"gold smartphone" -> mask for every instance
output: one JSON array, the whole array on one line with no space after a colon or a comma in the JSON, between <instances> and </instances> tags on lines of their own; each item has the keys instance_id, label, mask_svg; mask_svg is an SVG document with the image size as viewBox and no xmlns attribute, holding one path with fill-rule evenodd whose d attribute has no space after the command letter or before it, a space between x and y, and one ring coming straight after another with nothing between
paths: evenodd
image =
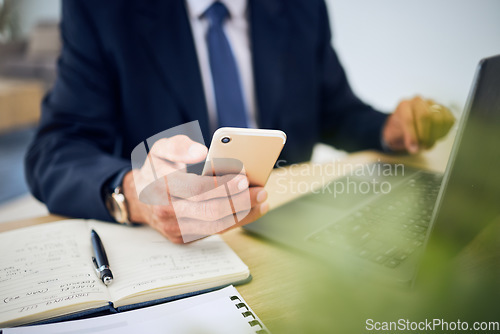
<instances>
[{"instance_id":1,"label":"gold smartphone","mask_svg":"<svg viewBox=\"0 0 500 334\"><path fill-rule=\"evenodd\" d=\"M282 131L278 130L258 129L225 127L217 129L213 136L203 172L203 175L212 175L219 176L225 174L238 174L244 172L248 178L250 186L264 186L266 183L280 153L286 141L286 134Z\"/></svg>"}]
</instances>

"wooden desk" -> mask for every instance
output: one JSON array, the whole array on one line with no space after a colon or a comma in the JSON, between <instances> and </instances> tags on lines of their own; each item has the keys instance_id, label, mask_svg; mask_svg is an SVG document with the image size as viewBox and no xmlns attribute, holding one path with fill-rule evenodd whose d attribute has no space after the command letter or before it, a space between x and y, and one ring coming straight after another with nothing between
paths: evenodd
<instances>
[{"instance_id":1,"label":"wooden desk","mask_svg":"<svg viewBox=\"0 0 500 334\"><path fill-rule=\"evenodd\" d=\"M40 115L40 103L44 94L43 86L40 82L32 80L19 80L0 78L0 133L28 125L36 124Z\"/></svg>"},{"instance_id":2,"label":"wooden desk","mask_svg":"<svg viewBox=\"0 0 500 334\"><path fill-rule=\"evenodd\" d=\"M235 251L249 267L254 279L248 284L236 288L264 322L271 330L282 328L283 323L297 315L301 310L297 307L301 302L303 297L300 287L304 279L298 274L297 269L307 264L310 260L300 255L254 237L246 233L240 228L224 233L223 238ZM378 160L390 162L398 162L430 169L443 171L447 162L453 138L451 137L438 144L432 151L416 156L393 156L370 151L351 154L341 161L331 162L337 164L349 164L370 163ZM329 164L314 167L315 173L306 173L302 176L300 172L312 167L312 164L303 164L275 171L268 182L269 200L272 209L298 196L298 194L277 194L276 190L278 177L293 177L296 181L312 183L319 181L324 182L340 176L326 173ZM11 229L63 219L57 216L47 216L22 221L0 224L0 232Z\"/></svg>"}]
</instances>

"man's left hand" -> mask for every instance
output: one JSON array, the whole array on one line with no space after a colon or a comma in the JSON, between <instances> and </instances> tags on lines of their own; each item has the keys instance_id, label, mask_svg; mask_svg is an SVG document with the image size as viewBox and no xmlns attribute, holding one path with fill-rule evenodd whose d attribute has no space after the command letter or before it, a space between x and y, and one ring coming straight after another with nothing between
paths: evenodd
<instances>
[{"instance_id":1,"label":"man's left hand","mask_svg":"<svg viewBox=\"0 0 500 334\"><path fill-rule=\"evenodd\" d=\"M410 100L404 100L400 102L394 113L389 116L383 130L383 139L388 148L397 152L406 151L412 154L418 153L421 149L428 149L434 146L435 142L447 134L455 122L455 118L452 114L449 109L439 104L432 100L428 100L417 96Z\"/></svg>"}]
</instances>

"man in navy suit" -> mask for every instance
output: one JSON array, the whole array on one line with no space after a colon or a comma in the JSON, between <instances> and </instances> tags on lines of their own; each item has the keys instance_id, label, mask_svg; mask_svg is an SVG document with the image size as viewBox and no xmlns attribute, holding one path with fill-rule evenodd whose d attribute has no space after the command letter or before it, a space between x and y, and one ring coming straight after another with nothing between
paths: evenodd
<instances>
[{"instance_id":1,"label":"man in navy suit","mask_svg":"<svg viewBox=\"0 0 500 334\"><path fill-rule=\"evenodd\" d=\"M326 7L323 0L175 0L126 1L63 0L63 13L61 27L63 46L58 65L58 78L52 90L44 99L39 129L26 157L26 175L32 193L47 205L51 212L69 216L149 224L174 242L181 242L175 214L208 224L221 219L232 219L232 212L220 211L216 195L188 201L185 194L203 190L204 177L198 175L193 184L186 180L182 189L170 189L172 197L186 203L184 212L174 212L170 206L151 206L139 201L135 192L129 156L134 147L156 133L198 119L206 144L215 129L222 125L281 129L287 133L288 141L280 157L290 163L309 160L314 144L324 142L350 151L362 149L382 149L413 153L430 147L449 130L454 119L447 109L419 97L402 101L391 116L379 112L360 101L353 93L333 48ZM204 161L207 148L185 136L177 136L157 143L151 153L167 164L180 165ZM255 220L267 211L266 194L262 188L250 187L252 210L241 224ZM228 184L236 194L249 186L245 179Z\"/></svg>"}]
</instances>

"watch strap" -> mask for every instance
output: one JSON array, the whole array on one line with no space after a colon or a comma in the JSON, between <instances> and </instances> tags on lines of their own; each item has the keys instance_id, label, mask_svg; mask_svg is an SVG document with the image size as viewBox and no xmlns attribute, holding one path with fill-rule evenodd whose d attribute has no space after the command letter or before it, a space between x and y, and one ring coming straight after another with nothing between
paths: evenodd
<instances>
[{"instance_id":1,"label":"watch strap","mask_svg":"<svg viewBox=\"0 0 500 334\"><path fill-rule=\"evenodd\" d=\"M125 168L119 171L106 182L103 188L103 198L111 216L115 219L115 221L121 224L129 225L133 225L129 219L129 215L127 203L125 197L123 193L123 189L122 185L125 174L129 172L131 168ZM120 213L113 212L107 204L106 204L109 199L113 201L119 209Z\"/></svg>"},{"instance_id":2,"label":"watch strap","mask_svg":"<svg viewBox=\"0 0 500 334\"><path fill-rule=\"evenodd\" d=\"M112 176L106 184L106 187L110 193L114 192L117 187L121 187L123 183L124 176L132 169L128 168L124 168L116 173L114 176Z\"/></svg>"}]
</instances>

